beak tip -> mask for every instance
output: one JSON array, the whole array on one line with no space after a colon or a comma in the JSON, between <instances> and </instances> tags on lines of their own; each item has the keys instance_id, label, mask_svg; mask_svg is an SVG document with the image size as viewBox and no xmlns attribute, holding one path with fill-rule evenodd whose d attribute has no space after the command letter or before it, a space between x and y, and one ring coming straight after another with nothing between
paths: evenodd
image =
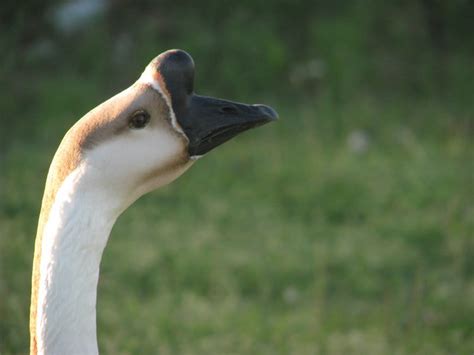
<instances>
[{"instance_id":1,"label":"beak tip","mask_svg":"<svg viewBox=\"0 0 474 355\"><path fill-rule=\"evenodd\" d=\"M258 107L264 116L268 118L268 121L274 121L278 120L279 116L275 109L272 108L272 107L265 105L257 104L259 105L254 105Z\"/></svg>"}]
</instances>

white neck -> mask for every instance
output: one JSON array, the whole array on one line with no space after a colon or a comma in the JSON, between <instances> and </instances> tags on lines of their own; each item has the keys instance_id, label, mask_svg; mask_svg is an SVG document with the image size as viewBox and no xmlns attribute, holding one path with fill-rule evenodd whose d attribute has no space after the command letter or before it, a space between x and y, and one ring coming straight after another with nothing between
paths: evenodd
<instances>
[{"instance_id":1,"label":"white neck","mask_svg":"<svg viewBox=\"0 0 474 355\"><path fill-rule=\"evenodd\" d=\"M97 287L101 257L113 225L118 216L124 208L122 196L116 196L102 187L94 190L89 189L92 185L86 166L80 166L69 175L59 189L43 232L38 299L37 330L38 354L98 354L96 334L96 301Z\"/></svg>"}]
</instances>

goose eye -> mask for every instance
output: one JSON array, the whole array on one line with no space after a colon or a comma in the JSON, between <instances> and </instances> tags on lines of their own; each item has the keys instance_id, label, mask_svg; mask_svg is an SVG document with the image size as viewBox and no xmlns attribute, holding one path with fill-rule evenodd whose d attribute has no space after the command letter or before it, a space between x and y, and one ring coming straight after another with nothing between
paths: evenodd
<instances>
[{"instance_id":1,"label":"goose eye","mask_svg":"<svg viewBox=\"0 0 474 355\"><path fill-rule=\"evenodd\" d=\"M140 129L145 127L148 123L150 119L150 115L145 111L136 111L131 117L129 121L129 127L133 129Z\"/></svg>"}]
</instances>

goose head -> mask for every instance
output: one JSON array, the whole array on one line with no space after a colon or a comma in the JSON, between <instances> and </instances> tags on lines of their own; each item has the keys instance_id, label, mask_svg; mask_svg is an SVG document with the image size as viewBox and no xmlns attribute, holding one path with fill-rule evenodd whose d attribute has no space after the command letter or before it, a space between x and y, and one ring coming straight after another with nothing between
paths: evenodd
<instances>
[{"instance_id":1,"label":"goose head","mask_svg":"<svg viewBox=\"0 0 474 355\"><path fill-rule=\"evenodd\" d=\"M93 170L94 186L101 190L107 189L124 193L129 204L142 195L174 180L193 164L195 160L243 131L277 119L277 113L271 107L263 105L250 105L216 98L197 95L194 91L194 62L189 54L181 50L168 50L152 60L138 80L132 86L98 106L76 123L66 135L57 154L58 165L68 165L73 161L85 163L89 170ZM68 147L68 154L61 154L61 147ZM61 159L61 155L66 155L68 159Z\"/></svg>"}]
</instances>

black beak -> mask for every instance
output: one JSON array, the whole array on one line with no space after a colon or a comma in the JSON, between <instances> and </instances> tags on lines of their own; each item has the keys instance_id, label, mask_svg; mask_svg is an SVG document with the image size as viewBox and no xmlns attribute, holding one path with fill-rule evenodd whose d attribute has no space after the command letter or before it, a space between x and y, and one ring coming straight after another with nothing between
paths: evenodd
<instances>
[{"instance_id":1,"label":"black beak","mask_svg":"<svg viewBox=\"0 0 474 355\"><path fill-rule=\"evenodd\" d=\"M188 149L190 156L199 156L206 153L242 132L275 120L279 117L275 110L268 106L262 105L249 105L205 96L193 95L190 100L188 114L178 120L189 140L189 144Z\"/></svg>"},{"instance_id":2,"label":"black beak","mask_svg":"<svg viewBox=\"0 0 474 355\"><path fill-rule=\"evenodd\" d=\"M277 119L278 115L273 108L263 105L249 105L216 98L195 95L194 90L194 63L190 55L181 50L169 50L159 55L152 63L163 79L172 102L173 110L179 123L189 140L188 152L190 156L199 156L206 153L242 132Z\"/></svg>"}]
</instances>

